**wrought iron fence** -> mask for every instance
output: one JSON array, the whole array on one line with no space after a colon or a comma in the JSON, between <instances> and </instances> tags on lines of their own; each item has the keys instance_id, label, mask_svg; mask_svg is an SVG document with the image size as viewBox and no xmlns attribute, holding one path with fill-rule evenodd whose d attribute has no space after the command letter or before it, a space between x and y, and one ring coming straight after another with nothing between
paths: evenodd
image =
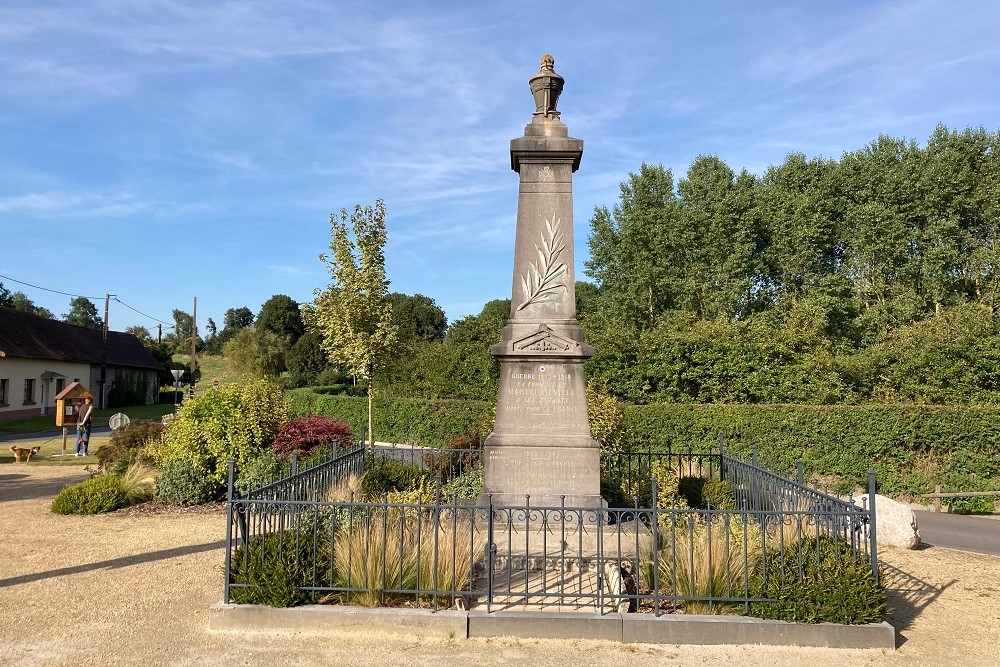
<instances>
[{"instance_id":1,"label":"wrought iron fence","mask_svg":"<svg viewBox=\"0 0 1000 667\"><path fill-rule=\"evenodd\" d=\"M727 479L736 497L735 508L685 508L658 494L656 474L649 479L649 506L614 510L591 507L533 507L526 498L523 507L495 506L490 498L475 506L443 501L441 467L475 465L467 449L452 453L405 451L403 461L438 473L433 501L408 503L364 502L335 491L347 476L360 474L377 456L399 459L400 448L371 451L360 446L245 494L235 492L231 467L228 506L225 601L267 602L277 579L284 583L278 604L313 602L377 605L411 604L430 608L482 606L488 611L526 605L535 608L664 613L683 607L688 611L724 607L747 611L755 604L773 601L784 575L777 563L793 561L799 568L824 558L864 558L878 578L874 513L874 477L870 478L866 504L860 506L782 477L721 451L703 454L646 451L604 461L604 472L620 471L622 483L638 483L640 473L658 461L679 476L712 475Z\"/></svg>"}]
</instances>

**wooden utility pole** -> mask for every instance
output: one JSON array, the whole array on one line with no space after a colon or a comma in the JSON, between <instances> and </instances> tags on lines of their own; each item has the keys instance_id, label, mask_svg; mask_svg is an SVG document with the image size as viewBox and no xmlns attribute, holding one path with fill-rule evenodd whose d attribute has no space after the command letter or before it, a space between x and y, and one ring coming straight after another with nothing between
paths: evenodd
<instances>
[{"instance_id":1,"label":"wooden utility pole","mask_svg":"<svg viewBox=\"0 0 1000 667\"><path fill-rule=\"evenodd\" d=\"M158 324L158 330L157 345L162 344L162 324Z\"/></svg>"},{"instance_id":2,"label":"wooden utility pole","mask_svg":"<svg viewBox=\"0 0 1000 667\"><path fill-rule=\"evenodd\" d=\"M197 297L194 297L194 301L191 328L191 350L189 397L194 398L195 376L197 366L196 353L197 327L196 323L197 317Z\"/></svg>"},{"instance_id":3,"label":"wooden utility pole","mask_svg":"<svg viewBox=\"0 0 1000 667\"><path fill-rule=\"evenodd\" d=\"M108 345L108 328L109 308L110 294L106 293L105 298L103 329L103 335L101 359L101 366L99 384L99 400L98 405L100 409L106 408L106 394Z\"/></svg>"}]
</instances>

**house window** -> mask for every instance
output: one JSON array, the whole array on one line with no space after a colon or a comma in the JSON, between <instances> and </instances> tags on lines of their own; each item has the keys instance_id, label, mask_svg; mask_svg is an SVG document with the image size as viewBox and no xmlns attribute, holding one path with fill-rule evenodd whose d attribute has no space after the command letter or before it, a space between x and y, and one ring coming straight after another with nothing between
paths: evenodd
<instances>
[{"instance_id":1,"label":"house window","mask_svg":"<svg viewBox=\"0 0 1000 667\"><path fill-rule=\"evenodd\" d=\"M24 386L24 404L34 404L35 386L35 379L26 379Z\"/></svg>"},{"instance_id":2,"label":"house window","mask_svg":"<svg viewBox=\"0 0 1000 667\"><path fill-rule=\"evenodd\" d=\"M5 406L9 404L9 400L8 396L9 390L9 379L0 379L0 406Z\"/></svg>"},{"instance_id":3,"label":"house window","mask_svg":"<svg viewBox=\"0 0 1000 667\"><path fill-rule=\"evenodd\" d=\"M56 378L56 384L55 391L57 395L63 391L65 387L65 378Z\"/></svg>"}]
</instances>

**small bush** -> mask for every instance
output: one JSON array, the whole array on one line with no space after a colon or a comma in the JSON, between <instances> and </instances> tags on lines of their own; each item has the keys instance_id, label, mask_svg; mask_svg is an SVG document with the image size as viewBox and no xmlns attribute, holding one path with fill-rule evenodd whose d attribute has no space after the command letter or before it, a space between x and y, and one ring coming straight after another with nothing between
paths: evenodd
<instances>
[{"instance_id":1,"label":"small bush","mask_svg":"<svg viewBox=\"0 0 1000 667\"><path fill-rule=\"evenodd\" d=\"M254 456L245 461L237 472L235 486L240 493L245 493L250 490L259 488L271 483L277 479L282 469L282 456L271 448L257 451Z\"/></svg>"},{"instance_id":2,"label":"small bush","mask_svg":"<svg viewBox=\"0 0 1000 667\"><path fill-rule=\"evenodd\" d=\"M600 479L600 493L603 499L607 502L609 507L632 507L634 499L629 497L622 488L621 484L619 480L603 474Z\"/></svg>"},{"instance_id":3,"label":"small bush","mask_svg":"<svg viewBox=\"0 0 1000 667\"><path fill-rule=\"evenodd\" d=\"M164 428L160 423L150 420L138 420L125 427L114 431L111 436L109 443L99 449L97 455L99 466L105 472L111 471L122 474L127 467L140 458L140 453L151 442L158 442L162 434Z\"/></svg>"},{"instance_id":4,"label":"small bush","mask_svg":"<svg viewBox=\"0 0 1000 667\"><path fill-rule=\"evenodd\" d=\"M854 555L848 542L824 536L786 545L784 551L765 553L750 581L750 596L755 597L776 598L773 602L752 603L748 614L756 617L806 623L819 623L862 624L880 621L888 612L884 584L874 582L870 564L867 558Z\"/></svg>"},{"instance_id":5,"label":"small bush","mask_svg":"<svg viewBox=\"0 0 1000 667\"><path fill-rule=\"evenodd\" d=\"M482 491L484 476L483 467L479 466L466 471L466 472L460 476L456 477L442 487L442 498L443 502L454 503L461 499L477 499Z\"/></svg>"},{"instance_id":6,"label":"small bush","mask_svg":"<svg viewBox=\"0 0 1000 667\"><path fill-rule=\"evenodd\" d=\"M687 476L679 478L678 483L677 492L679 496L684 499L688 507L696 508L702 506L703 491L706 481L704 478L695 476Z\"/></svg>"},{"instance_id":7,"label":"small bush","mask_svg":"<svg viewBox=\"0 0 1000 667\"><path fill-rule=\"evenodd\" d=\"M52 512L59 514L94 514L112 511L129 505L128 495L123 488L119 477L111 475L101 475L67 487L60 492L53 501L51 508Z\"/></svg>"},{"instance_id":8,"label":"small bush","mask_svg":"<svg viewBox=\"0 0 1000 667\"><path fill-rule=\"evenodd\" d=\"M717 510L730 510L736 508L735 496L732 487L729 483L722 480L710 479L705 482L702 489L702 493L701 502L699 506L705 509L709 508Z\"/></svg>"},{"instance_id":9,"label":"small bush","mask_svg":"<svg viewBox=\"0 0 1000 667\"><path fill-rule=\"evenodd\" d=\"M308 594L301 591L298 587L314 585L314 573L320 576L330 571L330 546L328 536L321 531L315 539L315 560L313 556L314 540L313 532L289 530L255 538L235 551L232 558L230 583L251 585L247 587L231 587L231 600L238 604L262 604L274 607L287 607L308 602Z\"/></svg>"},{"instance_id":10,"label":"small bush","mask_svg":"<svg viewBox=\"0 0 1000 667\"><path fill-rule=\"evenodd\" d=\"M361 480L360 487L361 497L367 501L380 501L388 492L409 491L419 487L421 480L428 478L428 474L416 467L405 465L397 461L387 458L375 459L373 464L364 474Z\"/></svg>"},{"instance_id":11,"label":"small bush","mask_svg":"<svg viewBox=\"0 0 1000 667\"><path fill-rule=\"evenodd\" d=\"M154 498L159 502L167 504L185 506L201 504L214 500L219 496L222 489L211 477L209 471L187 460L178 459L166 462L157 478Z\"/></svg>"},{"instance_id":12,"label":"small bush","mask_svg":"<svg viewBox=\"0 0 1000 667\"><path fill-rule=\"evenodd\" d=\"M301 455L307 456L320 447L329 447L335 445L339 447L346 447L352 444L352 435L350 427L345 423L329 417L319 416L297 418L282 423L279 427L270 446L275 451L281 454L284 458L288 458L292 452L298 450Z\"/></svg>"}]
</instances>

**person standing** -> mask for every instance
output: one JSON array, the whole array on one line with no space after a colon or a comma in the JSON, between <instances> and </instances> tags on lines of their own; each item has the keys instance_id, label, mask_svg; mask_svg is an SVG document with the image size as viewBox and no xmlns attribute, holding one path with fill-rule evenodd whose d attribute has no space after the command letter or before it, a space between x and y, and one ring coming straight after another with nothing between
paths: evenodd
<instances>
[{"instance_id":1,"label":"person standing","mask_svg":"<svg viewBox=\"0 0 1000 667\"><path fill-rule=\"evenodd\" d=\"M76 456L88 456L89 441L92 429L93 397L86 397L79 413L77 427L78 438L76 446Z\"/></svg>"}]
</instances>

